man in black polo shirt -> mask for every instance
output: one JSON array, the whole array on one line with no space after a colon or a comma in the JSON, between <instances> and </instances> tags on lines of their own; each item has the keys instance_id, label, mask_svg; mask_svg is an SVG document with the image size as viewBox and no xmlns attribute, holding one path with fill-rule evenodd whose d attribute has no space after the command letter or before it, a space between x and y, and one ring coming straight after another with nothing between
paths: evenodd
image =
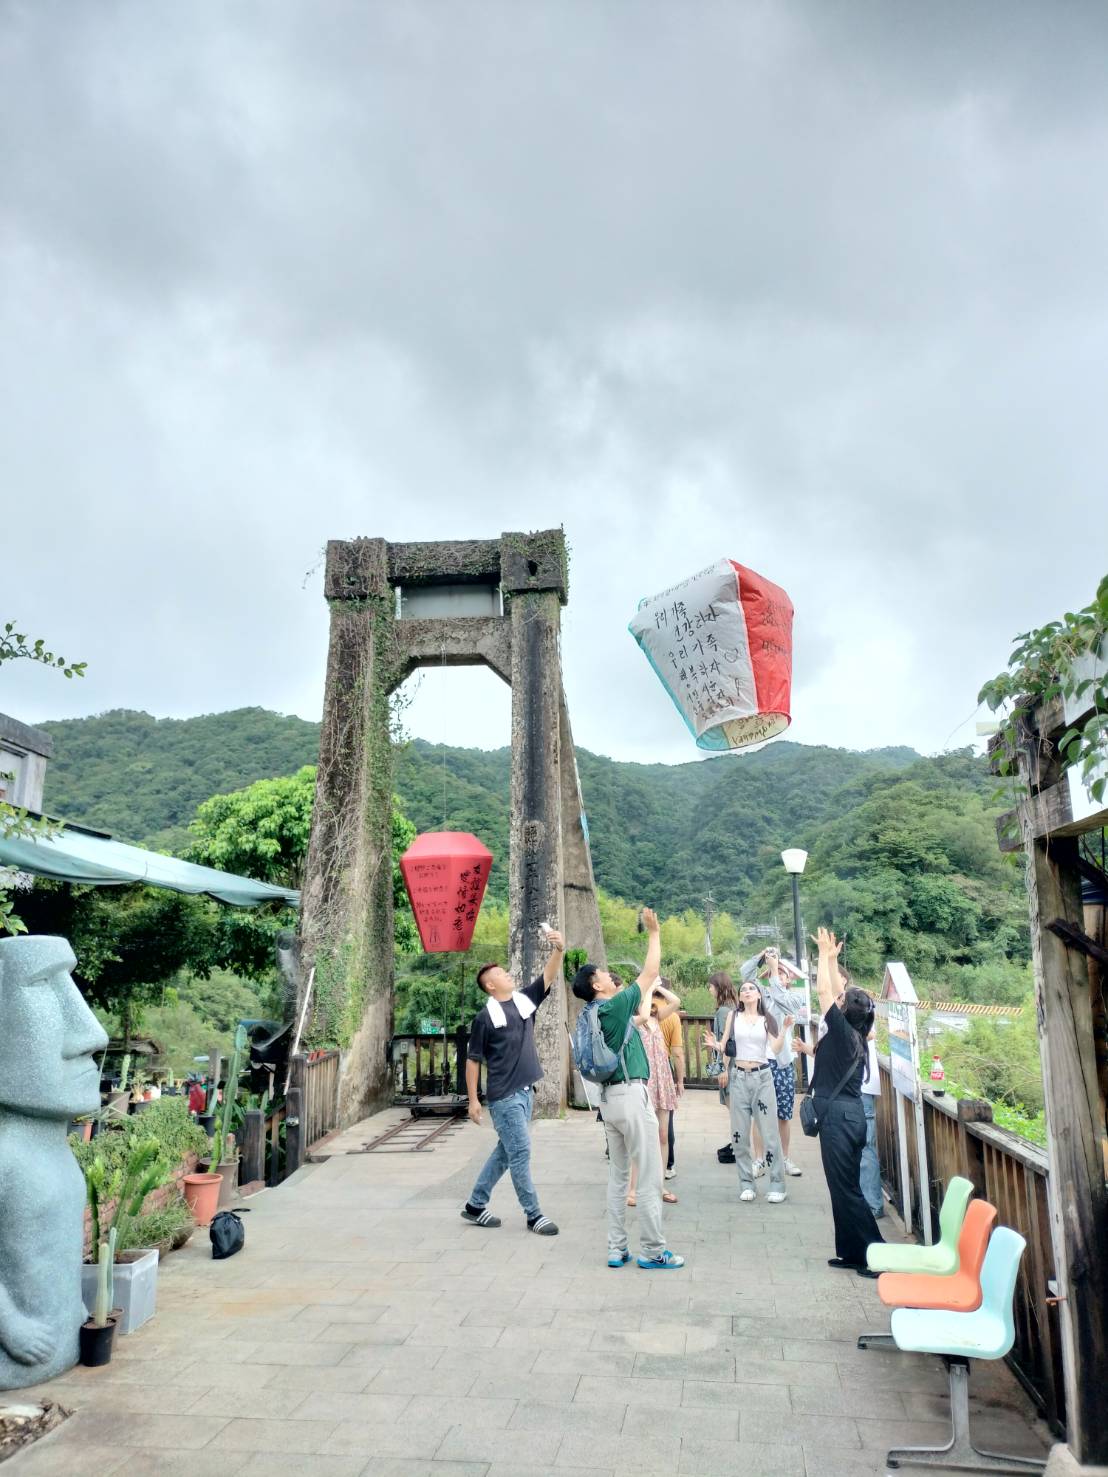
<instances>
[{"instance_id":1,"label":"man in black polo shirt","mask_svg":"<svg viewBox=\"0 0 1108 1477\"><path fill-rule=\"evenodd\" d=\"M521 991L507 971L497 964L485 964L478 972L477 981L489 1000L471 1024L467 1056L466 1077L470 1119L479 1126L483 1116L478 1096L479 1063L486 1063L486 1099L499 1142L482 1170L461 1215L472 1224L488 1228L499 1227L502 1221L487 1209L493 1189L507 1169L531 1231L543 1235L558 1235L558 1225L542 1214L530 1170L530 1129L535 1085L544 1075L534 1042L534 1011L543 1003L562 968L565 944L562 935L554 929L543 933L551 949L542 975Z\"/></svg>"}]
</instances>

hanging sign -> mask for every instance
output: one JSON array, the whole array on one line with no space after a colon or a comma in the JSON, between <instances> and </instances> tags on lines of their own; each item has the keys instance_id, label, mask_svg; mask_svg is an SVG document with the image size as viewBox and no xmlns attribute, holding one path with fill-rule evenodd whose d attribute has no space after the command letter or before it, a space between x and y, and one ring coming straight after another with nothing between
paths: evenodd
<instances>
[{"instance_id":1,"label":"hanging sign","mask_svg":"<svg viewBox=\"0 0 1108 1477\"><path fill-rule=\"evenodd\" d=\"M891 1074L894 1087L904 1097L915 1102L919 1095L919 1045L916 1021L917 996L905 966L901 963L887 963L880 999L887 1007L886 1014L888 1027Z\"/></svg>"},{"instance_id":2,"label":"hanging sign","mask_svg":"<svg viewBox=\"0 0 1108 1477\"><path fill-rule=\"evenodd\" d=\"M399 865L425 952L464 952L469 947L485 890L493 858L491 853L472 833L444 832L419 835L400 859Z\"/></svg>"},{"instance_id":3,"label":"hanging sign","mask_svg":"<svg viewBox=\"0 0 1108 1477\"><path fill-rule=\"evenodd\" d=\"M785 731L790 722L793 605L784 590L742 565L724 558L658 595L643 600L628 627L675 704L699 747L715 751L740 748L768 740Z\"/></svg>"}]
</instances>

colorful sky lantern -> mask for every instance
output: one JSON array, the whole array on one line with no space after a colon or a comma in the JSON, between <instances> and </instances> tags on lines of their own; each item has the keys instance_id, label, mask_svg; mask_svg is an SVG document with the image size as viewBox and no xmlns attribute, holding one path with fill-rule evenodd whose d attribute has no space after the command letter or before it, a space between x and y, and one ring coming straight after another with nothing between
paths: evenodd
<instances>
[{"instance_id":1,"label":"colorful sky lantern","mask_svg":"<svg viewBox=\"0 0 1108 1477\"><path fill-rule=\"evenodd\" d=\"M492 865L492 853L471 833L443 831L419 835L400 859L400 866L424 952L464 952L469 947Z\"/></svg>"},{"instance_id":2,"label":"colorful sky lantern","mask_svg":"<svg viewBox=\"0 0 1108 1477\"><path fill-rule=\"evenodd\" d=\"M726 557L658 595L642 600L628 627L677 707L699 747L711 750L737 749L781 735L790 724L793 605L784 590L747 568Z\"/></svg>"}]
</instances>

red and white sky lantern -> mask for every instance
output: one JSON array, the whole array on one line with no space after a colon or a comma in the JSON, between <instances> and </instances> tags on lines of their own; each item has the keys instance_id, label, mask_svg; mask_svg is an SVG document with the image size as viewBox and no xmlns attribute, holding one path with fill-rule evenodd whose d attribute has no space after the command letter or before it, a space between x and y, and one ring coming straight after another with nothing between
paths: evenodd
<instances>
[{"instance_id":1,"label":"red and white sky lantern","mask_svg":"<svg viewBox=\"0 0 1108 1477\"><path fill-rule=\"evenodd\" d=\"M492 865L493 855L473 834L444 831L419 835L402 856L399 865L425 952L464 952L469 947Z\"/></svg>"},{"instance_id":2,"label":"red and white sky lantern","mask_svg":"<svg viewBox=\"0 0 1108 1477\"><path fill-rule=\"evenodd\" d=\"M712 750L738 749L779 736L790 724L793 604L783 589L746 567L724 558L659 594L643 600L628 627L676 705L699 747Z\"/></svg>"}]
</instances>

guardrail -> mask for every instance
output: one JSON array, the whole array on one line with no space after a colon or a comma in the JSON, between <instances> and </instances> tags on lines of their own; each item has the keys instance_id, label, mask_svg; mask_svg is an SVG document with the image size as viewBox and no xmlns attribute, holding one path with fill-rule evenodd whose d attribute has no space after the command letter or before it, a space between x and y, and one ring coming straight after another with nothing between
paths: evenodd
<instances>
[{"instance_id":1,"label":"guardrail","mask_svg":"<svg viewBox=\"0 0 1108 1477\"><path fill-rule=\"evenodd\" d=\"M440 1032L432 1034L406 1033L393 1036L391 1050L394 1101L403 1101L419 1096L434 1096L456 1092L465 1093L464 1067L469 1033L464 1026L445 1036ZM485 1066L481 1063L479 1077L479 1093L484 1094Z\"/></svg>"},{"instance_id":2,"label":"guardrail","mask_svg":"<svg viewBox=\"0 0 1108 1477\"><path fill-rule=\"evenodd\" d=\"M957 1100L922 1089L929 1185L920 1186L914 1111L905 1113L911 1227L922 1236L924 1214L930 1217L933 1236L938 1236L938 1210L949 1179L958 1173L973 1182L976 1194L996 1206L1000 1222L1018 1231L1027 1241L1015 1297L1016 1342L1007 1361L1056 1433L1065 1435L1065 1407L1058 1309L1051 1293L1055 1274L1048 1210L1049 1163L1045 1151L992 1122L992 1106L983 1100ZM883 1093L878 1103L877 1134L882 1177L898 1210L902 1205L898 1119L887 1057L880 1056Z\"/></svg>"}]
</instances>

